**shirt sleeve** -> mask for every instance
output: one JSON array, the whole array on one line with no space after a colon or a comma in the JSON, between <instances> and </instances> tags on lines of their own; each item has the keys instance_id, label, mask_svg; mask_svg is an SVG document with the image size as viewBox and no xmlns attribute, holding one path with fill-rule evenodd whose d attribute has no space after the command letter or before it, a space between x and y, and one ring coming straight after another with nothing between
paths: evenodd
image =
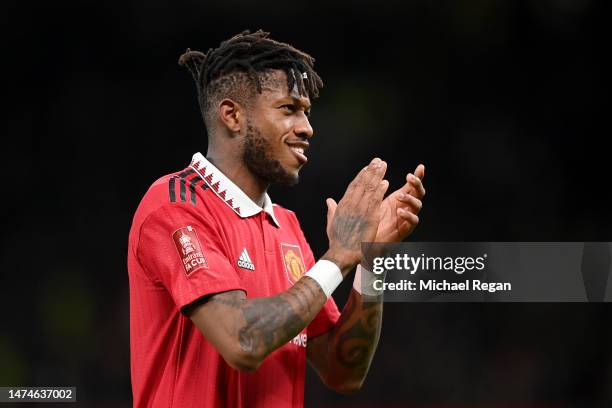
<instances>
[{"instance_id":1,"label":"shirt sleeve","mask_svg":"<svg viewBox=\"0 0 612 408\"><path fill-rule=\"evenodd\" d=\"M237 289L246 291L239 277L226 256L222 240L214 225L195 212L195 206L170 204L157 209L147 217L141 227L137 253L140 262L151 278L160 281L168 291L179 309L206 295Z\"/></svg>"},{"instance_id":2,"label":"shirt sleeve","mask_svg":"<svg viewBox=\"0 0 612 408\"><path fill-rule=\"evenodd\" d=\"M328 300L321 310L309 325L307 328L307 332L308 338L314 338L323 334L333 329L340 317L340 312L332 296ZM309 245L306 240L304 235L300 228L301 247L304 248L306 266L308 270L313 267L315 263L314 255Z\"/></svg>"}]
</instances>

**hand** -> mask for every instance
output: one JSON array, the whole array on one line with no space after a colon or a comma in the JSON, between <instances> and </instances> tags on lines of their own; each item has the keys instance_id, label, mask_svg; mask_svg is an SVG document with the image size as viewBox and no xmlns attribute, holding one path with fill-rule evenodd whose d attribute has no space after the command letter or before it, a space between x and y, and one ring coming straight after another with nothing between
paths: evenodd
<instances>
[{"instance_id":1,"label":"hand","mask_svg":"<svg viewBox=\"0 0 612 408\"><path fill-rule=\"evenodd\" d=\"M361 259L361 242L373 241L378 228L381 214L381 203L389 184L387 180L383 180L386 169L386 163L376 157L370 164L360 171L353 181L349 185L343 197L338 204L330 197L326 201L328 207L327 224L327 233L329 240L329 251L322 257L337 264L345 276Z\"/></svg>"},{"instance_id":2,"label":"hand","mask_svg":"<svg viewBox=\"0 0 612 408\"><path fill-rule=\"evenodd\" d=\"M414 174L410 173L406 176L407 183L399 189L392 193L382 202L381 207L382 212L378 230L376 235L375 242L387 243L392 242L400 242L410 234L419 222L418 214L422 207L422 199L426 193L422 183L425 173L425 168L423 164L419 164L415 170Z\"/></svg>"}]
</instances>

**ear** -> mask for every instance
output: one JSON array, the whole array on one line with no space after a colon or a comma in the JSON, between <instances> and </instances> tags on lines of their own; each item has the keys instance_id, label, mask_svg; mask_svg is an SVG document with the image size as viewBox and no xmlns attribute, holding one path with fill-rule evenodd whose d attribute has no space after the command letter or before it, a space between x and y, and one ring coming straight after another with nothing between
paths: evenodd
<instances>
[{"instance_id":1,"label":"ear","mask_svg":"<svg viewBox=\"0 0 612 408\"><path fill-rule=\"evenodd\" d=\"M244 108L237 102L231 99L225 99L220 102L219 107L219 115L220 119L227 128L233 133L239 133L242 128L242 123L245 116L244 113Z\"/></svg>"}]
</instances>

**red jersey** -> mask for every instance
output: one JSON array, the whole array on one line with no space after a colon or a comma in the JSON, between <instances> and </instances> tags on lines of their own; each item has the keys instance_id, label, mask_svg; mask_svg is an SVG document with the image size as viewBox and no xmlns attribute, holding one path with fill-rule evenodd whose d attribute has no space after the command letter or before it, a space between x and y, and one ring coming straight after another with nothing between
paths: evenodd
<instances>
[{"instance_id":1,"label":"red jersey","mask_svg":"<svg viewBox=\"0 0 612 408\"><path fill-rule=\"evenodd\" d=\"M128 264L130 292L131 371L134 407L249 407L303 407L307 340L329 331L339 319L339 310L331 297L309 326L291 341L270 354L255 372L240 372L230 367L181 309L202 296L237 289L245 291L248 298L272 296L288 289L316 262L294 213L272 203L266 194L264 208L259 207L240 189L201 155L196 153L188 169L160 178L147 191L135 214L129 237Z\"/></svg>"}]
</instances>

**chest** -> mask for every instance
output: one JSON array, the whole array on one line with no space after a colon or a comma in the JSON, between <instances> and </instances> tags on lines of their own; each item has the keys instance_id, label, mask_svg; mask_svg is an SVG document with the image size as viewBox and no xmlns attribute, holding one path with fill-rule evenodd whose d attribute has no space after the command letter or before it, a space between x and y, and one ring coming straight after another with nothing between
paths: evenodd
<instances>
[{"instance_id":1,"label":"chest","mask_svg":"<svg viewBox=\"0 0 612 408\"><path fill-rule=\"evenodd\" d=\"M243 220L237 227L227 230L226 255L248 292L248 298L274 295L289 288L307 271L307 264L305 243L301 240L298 232L286 226L276 227L267 217L265 213L260 214Z\"/></svg>"}]
</instances>

